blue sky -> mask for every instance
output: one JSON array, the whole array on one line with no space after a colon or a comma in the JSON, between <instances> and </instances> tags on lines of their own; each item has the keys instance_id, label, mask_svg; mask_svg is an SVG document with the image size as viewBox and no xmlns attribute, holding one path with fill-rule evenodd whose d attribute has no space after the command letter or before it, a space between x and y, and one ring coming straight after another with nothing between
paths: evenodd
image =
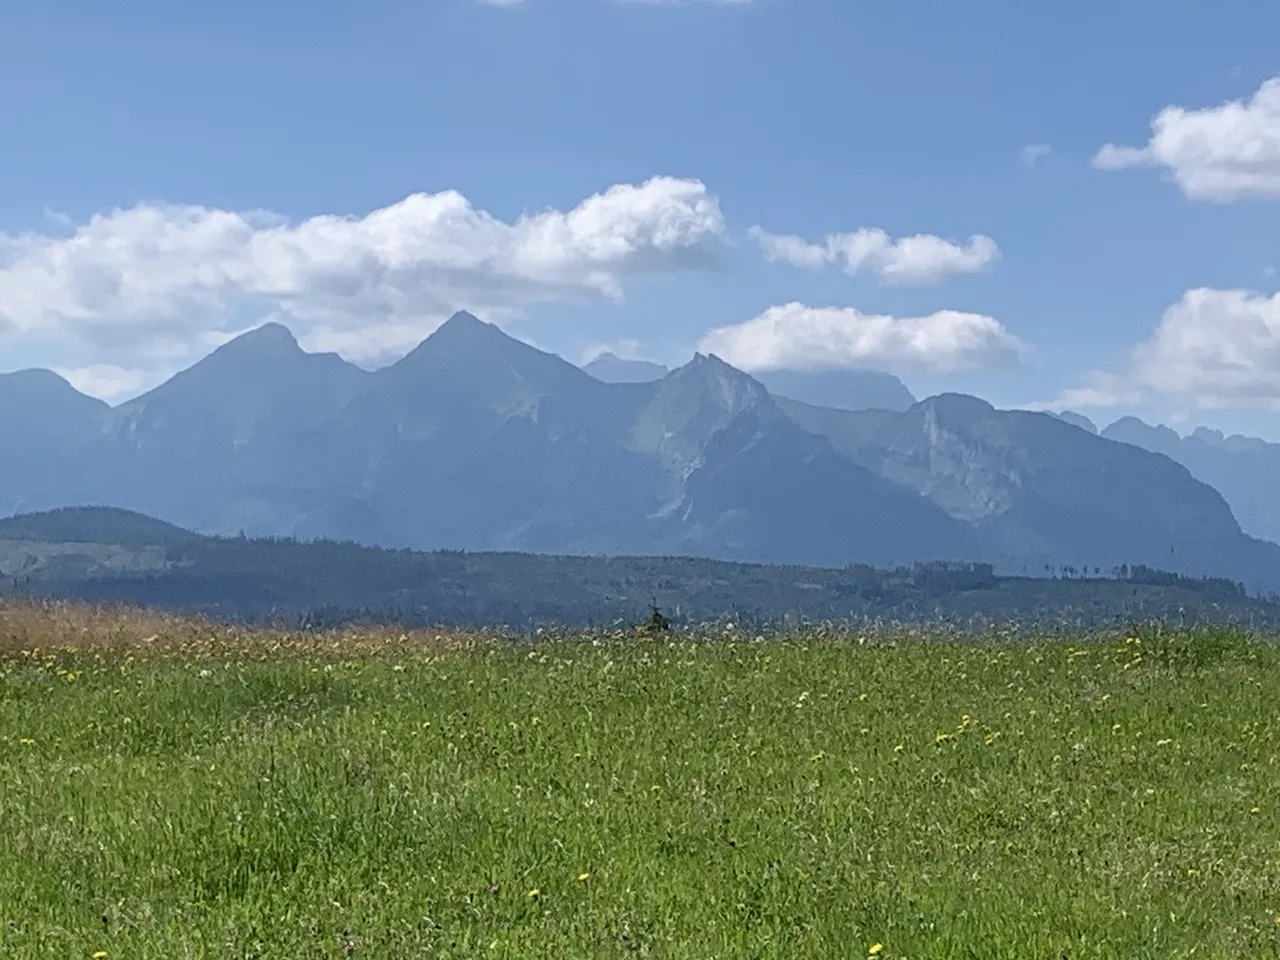
<instances>
[{"instance_id":1,"label":"blue sky","mask_svg":"<svg viewBox=\"0 0 1280 960\"><path fill-rule=\"evenodd\" d=\"M1280 438L1280 205L1280 101L1258 93L1280 70L1280 8L1255 2L886 4L838 0L533 0L499 5L470 0L187 5L80 2L0 7L0 139L6 155L0 186L0 370L51 365L94 392L128 396L266 316L284 319L310 347L337 349L367 364L387 360L454 306L473 308L520 336L575 360L605 344L670 363L717 344L756 363L873 365L899 374L919 394L963 389L1005 406L1060 402L1105 422L1130 411L1183 426L1198 422ZM922 269L900 239L931 234L963 255L972 236L990 238L999 253ZM804 239L807 266L768 257L750 228ZM398 206L410 195L456 191L464 207ZM1149 148L1155 115L1174 104L1185 109ZM598 193L610 198L576 217L571 212ZM1101 156L1105 144L1142 149Z\"/></svg>"}]
</instances>

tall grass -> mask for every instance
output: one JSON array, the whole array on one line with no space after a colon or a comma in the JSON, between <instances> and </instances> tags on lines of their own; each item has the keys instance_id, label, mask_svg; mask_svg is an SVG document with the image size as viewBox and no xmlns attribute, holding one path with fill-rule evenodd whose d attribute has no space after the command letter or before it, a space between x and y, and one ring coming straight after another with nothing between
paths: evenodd
<instances>
[{"instance_id":1,"label":"tall grass","mask_svg":"<svg viewBox=\"0 0 1280 960\"><path fill-rule=\"evenodd\" d=\"M827 642L563 641L519 647L458 636L244 634L177 620L124 628L116 616L25 611L29 630L0 657L0 955L19 957L377 957L982 958L986 960L1280 956L1280 651L1225 633L1153 634L1076 643Z\"/></svg>"}]
</instances>

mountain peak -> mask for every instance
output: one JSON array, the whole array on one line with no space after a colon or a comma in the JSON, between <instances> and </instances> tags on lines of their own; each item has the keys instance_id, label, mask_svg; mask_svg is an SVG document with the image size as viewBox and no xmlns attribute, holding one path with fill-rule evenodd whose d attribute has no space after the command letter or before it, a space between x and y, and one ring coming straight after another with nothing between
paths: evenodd
<instances>
[{"instance_id":1,"label":"mountain peak","mask_svg":"<svg viewBox=\"0 0 1280 960\"><path fill-rule=\"evenodd\" d=\"M652 361L639 359L624 359L611 352L606 351L584 365L582 369L598 380L609 383L642 383L660 380L670 372L666 366Z\"/></svg>"},{"instance_id":2,"label":"mountain peak","mask_svg":"<svg viewBox=\"0 0 1280 960\"><path fill-rule=\"evenodd\" d=\"M458 310L446 322L446 324L464 325L469 324L473 325L484 323L472 313L466 310Z\"/></svg>"},{"instance_id":3,"label":"mountain peak","mask_svg":"<svg viewBox=\"0 0 1280 960\"><path fill-rule=\"evenodd\" d=\"M54 371L42 368L28 368L6 373L0 373L0 383L16 387L45 388L61 389L67 387L74 389L68 381Z\"/></svg>"},{"instance_id":4,"label":"mountain peak","mask_svg":"<svg viewBox=\"0 0 1280 960\"><path fill-rule=\"evenodd\" d=\"M77 404L85 408L106 408L107 404L100 400L83 394L62 376L51 370L40 368L28 368L0 375L0 397L10 402L20 401L33 406L45 407L49 402L57 402Z\"/></svg>"},{"instance_id":5,"label":"mountain peak","mask_svg":"<svg viewBox=\"0 0 1280 960\"><path fill-rule=\"evenodd\" d=\"M1183 439L1177 432L1164 425L1151 425L1134 416L1126 416L1119 419L1103 430L1101 434L1104 438L1125 443L1152 451L1170 455L1180 447Z\"/></svg>"},{"instance_id":6,"label":"mountain peak","mask_svg":"<svg viewBox=\"0 0 1280 960\"><path fill-rule=\"evenodd\" d=\"M726 367L736 370L716 355L712 353L704 354L696 352L688 365L692 367L705 366L712 368L719 367Z\"/></svg>"},{"instance_id":7,"label":"mountain peak","mask_svg":"<svg viewBox=\"0 0 1280 960\"><path fill-rule=\"evenodd\" d=\"M1227 438L1223 431L1203 426L1200 426L1195 428L1190 436L1194 439L1207 443L1218 445L1222 445Z\"/></svg>"},{"instance_id":8,"label":"mountain peak","mask_svg":"<svg viewBox=\"0 0 1280 960\"><path fill-rule=\"evenodd\" d=\"M750 374L726 362L714 354L695 353L692 359L683 366L671 371L672 376L680 375L685 378L702 380L723 384L736 384L754 394L765 396L767 392L761 383Z\"/></svg>"},{"instance_id":9,"label":"mountain peak","mask_svg":"<svg viewBox=\"0 0 1280 960\"><path fill-rule=\"evenodd\" d=\"M745 413L771 420L781 419L781 415L765 388L750 376L712 355L696 354L691 361L676 369L656 384L651 398L635 427L633 439L639 449L658 452L682 470L695 463L711 437Z\"/></svg>"},{"instance_id":10,"label":"mountain peak","mask_svg":"<svg viewBox=\"0 0 1280 960\"><path fill-rule=\"evenodd\" d=\"M949 418L959 418L963 420L974 420L983 418L995 412L994 406L983 399L966 394L952 393L941 393L919 402L916 406L925 411Z\"/></svg>"},{"instance_id":11,"label":"mountain peak","mask_svg":"<svg viewBox=\"0 0 1280 960\"><path fill-rule=\"evenodd\" d=\"M1089 433L1097 435L1099 431L1096 425L1087 417L1074 411L1064 410L1054 414L1055 418L1084 430Z\"/></svg>"},{"instance_id":12,"label":"mountain peak","mask_svg":"<svg viewBox=\"0 0 1280 960\"><path fill-rule=\"evenodd\" d=\"M459 311L454 314L406 355L386 370L417 370L424 365L471 363L488 364L495 362L510 362L513 358L542 352L507 333L496 325L479 319L467 311Z\"/></svg>"},{"instance_id":13,"label":"mountain peak","mask_svg":"<svg viewBox=\"0 0 1280 960\"><path fill-rule=\"evenodd\" d=\"M278 322L270 321L241 334L226 342L210 355L233 356L256 356L279 357L304 353L294 335L289 328Z\"/></svg>"},{"instance_id":14,"label":"mountain peak","mask_svg":"<svg viewBox=\"0 0 1280 960\"><path fill-rule=\"evenodd\" d=\"M468 311L457 311L434 332L431 337L473 335L477 334L488 335L495 331L502 332L494 325L481 320Z\"/></svg>"}]
</instances>

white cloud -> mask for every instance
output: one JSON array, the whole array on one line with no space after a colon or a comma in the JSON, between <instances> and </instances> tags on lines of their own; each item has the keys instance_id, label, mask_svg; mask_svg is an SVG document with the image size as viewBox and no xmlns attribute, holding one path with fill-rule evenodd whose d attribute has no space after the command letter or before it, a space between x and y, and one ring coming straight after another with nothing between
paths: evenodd
<instances>
[{"instance_id":1,"label":"white cloud","mask_svg":"<svg viewBox=\"0 0 1280 960\"><path fill-rule=\"evenodd\" d=\"M1059 412L1081 408L1104 408L1139 405L1145 400L1142 393L1132 382L1114 374L1096 371L1087 375L1085 384L1065 390L1056 398L1046 401L1036 401L1025 405L1030 410Z\"/></svg>"},{"instance_id":2,"label":"white cloud","mask_svg":"<svg viewBox=\"0 0 1280 960\"><path fill-rule=\"evenodd\" d=\"M811 243L799 236L774 234L754 225L748 232L770 262L784 262L803 269L817 269L830 264L840 264L846 274L871 273L888 283L907 284L931 284L954 275L975 273L984 270L999 258L999 248L993 239L983 235L972 235L964 246L931 234L917 234L893 240L883 229L866 228L850 233L828 235L823 244Z\"/></svg>"},{"instance_id":3,"label":"white cloud","mask_svg":"<svg viewBox=\"0 0 1280 960\"><path fill-rule=\"evenodd\" d=\"M892 370L913 367L945 371L992 369L1017 365L1026 346L993 317L945 310L921 317L901 318L863 313L855 308L812 307L797 302L770 308L745 323L712 329L702 339L698 348L745 370L846 368L853 367Z\"/></svg>"},{"instance_id":4,"label":"white cloud","mask_svg":"<svg viewBox=\"0 0 1280 960\"><path fill-rule=\"evenodd\" d=\"M1134 351L1134 372L1139 383L1158 393L1192 399L1197 405L1213 407L1280 403L1280 295L1266 297L1246 290L1217 290L1202 288L1191 290L1165 312L1153 335Z\"/></svg>"},{"instance_id":5,"label":"white cloud","mask_svg":"<svg viewBox=\"0 0 1280 960\"><path fill-rule=\"evenodd\" d=\"M1106 407L1135 404L1156 398L1193 409L1256 408L1280 410L1280 295L1266 296L1252 291L1199 288L1191 290L1166 310L1152 335L1134 349L1128 369L1121 373L1097 371L1089 376L1084 386L1068 391L1045 407L1076 406Z\"/></svg>"},{"instance_id":6,"label":"white cloud","mask_svg":"<svg viewBox=\"0 0 1280 960\"><path fill-rule=\"evenodd\" d=\"M288 323L311 349L335 349L360 362L409 348L456 309L469 309L485 318L506 318L537 302L587 298L620 299L628 282L642 275L702 268L712 261L725 226L717 201L699 181L657 177L640 184L616 185L567 211L548 210L505 222L477 209L457 191L415 195L361 217L323 215L292 224L264 212L237 212L194 206L147 203L98 215L66 234L0 235L0 342L56 356L56 364L78 369L112 364L133 369L145 359L177 361L216 338L273 316Z\"/></svg>"},{"instance_id":7,"label":"white cloud","mask_svg":"<svg viewBox=\"0 0 1280 960\"><path fill-rule=\"evenodd\" d=\"M1247 198L1280 198L1280 76L1264 82L1249 100L1234 100L1201 110L1168 105L1152 119L1152 136L1144 148L1105 144L1092 159L1098 169L1114 170L1138 166L1155 166L1167 169L1187 197L1224 202Z\"/></svg>"},{"instance_id":8,"label":"white cloud","mask_svg":"<svg viewBox=\"0 0 1280 960\"><path fill-rule=\"evenodd\" d=\"M1048 156L1051 152L1051 147L1046 144L1030 144L1023 147L1020 152L1021 162L1028 168L1033 167L1042 159Z\"/></svg>"},{"instance_id":9,"label":"white cloud","mask_svg":"<svg viewBox=\"0 0 1280 960\"><path fill-rule=\"evenodd\" d=\"M96 364L77 368L58 368L54 370L81 392L110 402L119 399L134 396L157 384L161 380L152 371L102 364Z\"/></svg>"}]
</instances>

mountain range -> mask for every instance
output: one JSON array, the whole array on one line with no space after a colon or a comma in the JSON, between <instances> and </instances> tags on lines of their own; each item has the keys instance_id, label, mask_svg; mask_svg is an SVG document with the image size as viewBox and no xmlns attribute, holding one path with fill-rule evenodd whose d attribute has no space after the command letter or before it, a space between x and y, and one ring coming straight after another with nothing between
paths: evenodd
<instances>
[{"instance_id":1,"label":"mountain range","mask_svg":"<svg viewBox=\"0 0 1280 960\"><path fill-rule=\"evenodd\" d=\"M1274 542L1280 542L1280 444L1238 435L1225 435L1219 431L1201 427L1184 437L1167 427L1149 425L1133 417L1125 417L1105 428L1101 433L1106 438L1131 444L1169 457L1184 465L1194 476L1219 490L1229 502L1242 527L1252 535Z\"/></svg>"},{"instance_id":2,"label":"mountain range","mask_svg":"<svg viewBox=\"0 0 1280 960\"><path fill-rule=\"evenodd\" d=\"M973 397L946 394L918 401L895 379L861 371L815 375L785 370L753 377L709 355L667 372L600 357L585 371L462 312L393 365L370 373L331 354L308 354L285 327L270 323L233 340L152 391L113 408L84 396L51 372L29 371L0 376L0 515L88 504L131 509L199 532L337 539L384 546L577 554L687 555L756 562L827 565L958 559L988 561L1014 573L1144 564L1185 573L1232 577L1259 589L1280 590L1280 547L1244 534L1225 498L1183 458L1046 414L999 410Z\"/></svg>"}]
</instances>

